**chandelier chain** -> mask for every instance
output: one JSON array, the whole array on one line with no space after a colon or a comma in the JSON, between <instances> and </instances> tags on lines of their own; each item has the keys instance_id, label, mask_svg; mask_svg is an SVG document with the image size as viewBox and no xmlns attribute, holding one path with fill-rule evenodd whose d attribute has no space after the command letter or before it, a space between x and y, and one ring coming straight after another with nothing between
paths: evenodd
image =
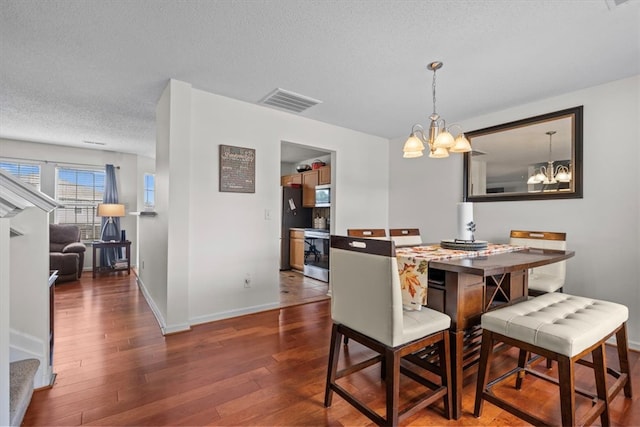
<instances>
[{"instance_id":1,"label":"chandelier chain","mask_svg":"<svg viewBox=\"0 0 640 427\"><path fill-rule=\"evenodd\" d=\"M433 113L434 115L437 114L436 111L436 71L434 68L433 72L432 89L433 109Z\"/></svg>"}]
</instances>

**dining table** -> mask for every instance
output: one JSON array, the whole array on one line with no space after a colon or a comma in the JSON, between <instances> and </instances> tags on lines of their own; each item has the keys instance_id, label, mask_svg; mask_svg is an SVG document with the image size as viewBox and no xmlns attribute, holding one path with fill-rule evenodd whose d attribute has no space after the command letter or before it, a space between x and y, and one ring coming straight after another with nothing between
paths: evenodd
<instances>
[{"instance_id":1,"label":"dining table","mask_svg":"<svg viewBox=\"0 0 640 427\"><path fill-rule=\"evenodd\" d=\"M452 318L449 332L452 367L452 385L453 417L458 420L462 414L462 393L464 376L473 373L470 369L478 362L481 337L480 319L483 313L528 299L528 269L566 260L574 256L574 251L541 249L510 245L489 243L486 248L475 250L446 249L437 244L396 247L396 256L403 293L403 303L407 309L419 309L422 305L445 313Z\"/></svg>"}]
</instances>

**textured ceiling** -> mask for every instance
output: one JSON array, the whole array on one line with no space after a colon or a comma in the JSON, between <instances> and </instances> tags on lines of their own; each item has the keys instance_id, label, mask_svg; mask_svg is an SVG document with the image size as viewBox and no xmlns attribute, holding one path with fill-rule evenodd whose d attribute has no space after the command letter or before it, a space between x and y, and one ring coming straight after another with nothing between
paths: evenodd
<instances>
[{"instance_id":1,"label":"textured ceiling","mask_svg":"<svg viewBox=\"0 0 640 427\"><path fill-rule=\"evenodd\" d=\"M157 0L109 1L1 0L0 5L0 137L144 154L155 156L155 105L170 77L190 83L196 88L253 103L278 87L324 101L300 115L391 139L408 134L412 123L425 123L431 111L431 73L424 67L434 59L445 63L437 75L438 112L450 122L618 79L640 74L640 0L633 0L616 7L613 0L537 1L492 0L446 1L227 1L167 1ZM106 145L85 144L84 140Z\"/></svg>"}]
</instances>

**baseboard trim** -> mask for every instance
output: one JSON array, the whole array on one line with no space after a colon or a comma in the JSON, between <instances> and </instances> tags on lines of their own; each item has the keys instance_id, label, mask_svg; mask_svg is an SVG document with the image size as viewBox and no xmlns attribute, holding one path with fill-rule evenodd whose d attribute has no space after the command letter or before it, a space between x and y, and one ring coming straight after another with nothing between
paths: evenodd
<instances>
[{"instance_id":1,"label":"baseboard trim","mask_svg":"<svg viewBox=\"0 0 640 427\"><path fill-rule=\"evenodd\" d=\"M183 332L189 331L191 328L190 324L185 323L183 324L167 325L165 320L161 312L157 306L154 301L143 282L141 278L137 275L136 281L147 303L154 315L157 321L161 331L163 335L168 335Z\"/></svg>"},{"instance_id":2,"label":"baseboard trim","mask_svg":"<svg viewBox=\"0 0 640 427\"><path fill-rule=\"evenodd\" d=\"M161 330L165 331L164 330L166 327L166 323L164 318L161 312L155 303L145 285L141 278L138 275L136 278L136 282L144 297L147 303L155 317Z\"/></svg>"},{"instance_id":3,"label":"baseboard trim","mask_svg":"<svg viewBox=\"0 0 640 427\"><path fill-rule=\"evenodd\" d=\"M280 308L280 303L278 302L271 303L231 310L195 317L190 319L191 325L195 325L241 316L275 309Z\"/></svg>"}]
</instances>

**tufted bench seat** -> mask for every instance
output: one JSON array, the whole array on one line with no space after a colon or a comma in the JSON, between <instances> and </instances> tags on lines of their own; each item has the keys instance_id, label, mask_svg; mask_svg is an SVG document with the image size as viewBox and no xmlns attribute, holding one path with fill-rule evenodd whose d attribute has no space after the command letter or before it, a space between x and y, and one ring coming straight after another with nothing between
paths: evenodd
<instances>
[{"instance_id":1,"label":"tufted bench seat","mask_svg":"<svg viewBox=\"0 0 640 427\"><path fill-rule=\"evenodd\" d=\"M626 329L628 310L626 306L610 302L558 293L548 293L521 303L482 314L481 323L483 330L482 345L478 375L474 415L480 416L484 399L532 424L541 425L547 422L514 406L492 393L491 386L517 373L516 389L520 389L525 372L559 383L562 425L576 425L575 414L575 393L586 395L596 402L581 421L590 425L599 415L603 425L608 425L608 404L623 387L625 397L631 397ZM520 348L518 367L487 385L493 347L498 341ZM576 362L594 368L597 396L574 390L574 368ZM558 362L558 381L553 380L526 367L529 351ZM615 334L621 372L606 368L604 342ZM617 379L607 391L605 377L607 372ZM592 362L581 359L588 354L592 354Z\"/></svg>"}]
</instances>

